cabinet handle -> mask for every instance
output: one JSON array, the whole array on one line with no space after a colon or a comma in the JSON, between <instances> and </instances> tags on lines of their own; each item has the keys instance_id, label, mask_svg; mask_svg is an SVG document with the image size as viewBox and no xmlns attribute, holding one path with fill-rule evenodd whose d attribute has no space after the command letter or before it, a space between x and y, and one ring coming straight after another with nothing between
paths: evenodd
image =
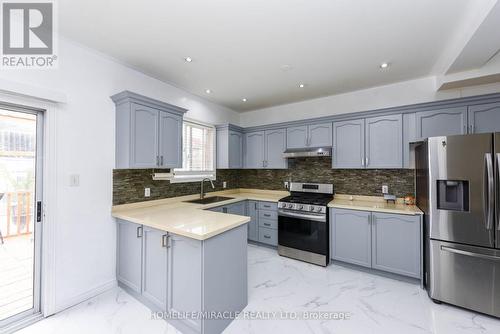
<instances>
[{"instance_id":1,"label":"cabinet handle","mask_svg":"<svg viewBox=\"0 0 500 334\"><path fill-rule=\"evenodd\" d=\"M137 238L142 238L143 234L143 228L144 227L140 226L136 228L138 229L137 230L136 234Z\"/></svg>"},{"instance_id":2,"label":"cabinet handle","mask_svg":"<svg viewBox=\"0 0 500 334\"><path fill-rule=\"evenodd\" d=\"M254 208L257 209L257 202L254 202Z\"/></svg>"},{"instance_id":3,"label":"cabinet handle","mask_svg":"<svg viewBox=\"0 0 500 334\"><path fill-rule=\"evenodd\" d=\"M272 226L268 223L264 223L264 226Z\"/></svg>"},{"instance_id":4,"label":"cabinet handle","mask_svg":"<svg viewBox=\"0 0 500 334\"><path fill-rule=\"evenodd\" d=\"M361 161L361 166L364 167L365 165L365 159L362 158Z\"/></svg>"},{"instance_id":5,"label":"cabinet handle","mask_svg":"<svg viewBox=\"0 0 500 334\"><path fill-rule=\"evenodd\" d=\"M270 217L270 214L264 214L265 217Z\"/></svg>"},{"instance_id":6,"label":"cabinet handle","mask_svg":"<svg viewBox=\"0 0 500 334\"><path fill-rule=\"evenodd\" d=\"M156 156L156 165L159 166L160 166L160 161L159 156Z\"/></svg>"},{"instance_id":7,"label":"cabinet handle","mask_svg":"<svg viewBox=\"0 0 500 334\"><path fill-rule=\"evenodd\" d=\"M160 164L162 167L164 163L164 159L163 154L160 159L161 160Z\"/></svg>"},{"instance_id":8,"label":"cabinet handle","mask_svg":"<svg viewBox=\"0 0 500 334\"><path fill-rule=\"evenodd\" d=\"M223 213L227 213L228 211L228 210L225 206L223 209Z\"/></svg>"},{"instance_id":9,"label":"cabinet handle","mask_svg":"<svg viewBox=\"0 0 500 334\"><path fill-rule=\"evenodd\" d=\"M264 238L268 239L272 238L268 235L264 235Z\"/></svg>"},{"instance_id":10,"label":"cabinet handle","mask_svg":"<svg viewBox=\"0 0 500 334\"><path fill-rule=\"evenodd\" d=\"M168 239L168 238L167 234L163 235L162 234L161 245L163 247L167 247Z\"/></svg>"},{"instance_id":11,"label":"cabinet handle","mask_svg":"<svg viewBox=\"0 0 500 334\"><path fill-rule=\"evenodd\" d=\"M369 165L369 159L370 158L366 157L366 162L365 167L368 167Z\"/></svg>"}]
</instances>

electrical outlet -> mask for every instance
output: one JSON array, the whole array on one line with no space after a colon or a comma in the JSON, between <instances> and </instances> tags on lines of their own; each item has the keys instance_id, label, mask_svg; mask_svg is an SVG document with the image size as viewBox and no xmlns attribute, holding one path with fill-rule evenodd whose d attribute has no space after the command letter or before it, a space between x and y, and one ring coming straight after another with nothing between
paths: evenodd
<instances>
[{"instance_id":1,"label":"electrical outlet","mask_svg":"<svg viewBox=\"0 0 500 334\"><path fill-rule=\"evenodd\" d=\"M225 181L223 181L223 189L226 189L227 187L227 182Z\"/></svg>"},{"instance_id":2,"label":"electrical outlet","mask_svg":"<svg viewBox=\"0 0 500 334\"><path fill-rule=\"evenodd\" d=\"M284 182L284 187L287 189L289 189L289 182L287 181Z\"/></svg>"},{"instance_id":3,"label":"electrical outlet","mask_svg":"<svg viewBox=\"0 0 500 334\"><path fill-rule=\"evenodd\" d=\"M388 187L387 185L383 185L382 188L382 193L384 194L388 194L389 192Z\"/></svg>"},{"instance_id":4,"label":"electrical outlet","mask_svg":"<svg viewBox=\"0 0 500 334\"><path fill-rule=\"evenodd\" d=\"M145 197L149 197L151 196L150 189L151 188L145 188L144 191L144 195Z\"/></svg>"}]
</instances>

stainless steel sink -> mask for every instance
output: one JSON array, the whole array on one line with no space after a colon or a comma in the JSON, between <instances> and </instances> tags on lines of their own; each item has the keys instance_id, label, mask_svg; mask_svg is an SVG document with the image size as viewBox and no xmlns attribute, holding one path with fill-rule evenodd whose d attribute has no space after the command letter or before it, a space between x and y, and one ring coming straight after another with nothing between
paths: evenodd
<instances>
[{"instance_id":1,"label":"stainless steel sink","mask_svg":"<svg viewBox=\"0 0 500 334\"><path fill-rule=\"evenodd\" d=\"M210 197L206 197L202 199L198 199L186 201L184 201L190 203L203 204L209 204L224 201L232 199L234 199L235 198L220 196L214 196Z\"/></svg>"}]
</instances>

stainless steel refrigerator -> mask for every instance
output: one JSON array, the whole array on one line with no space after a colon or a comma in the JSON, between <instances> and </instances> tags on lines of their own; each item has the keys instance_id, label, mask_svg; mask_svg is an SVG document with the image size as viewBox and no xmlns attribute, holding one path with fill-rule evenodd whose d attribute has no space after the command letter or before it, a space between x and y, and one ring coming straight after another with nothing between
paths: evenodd
<instances>
[{"instance_id":1,"label":"stainless steel refrigerator","mask_svg":"<svg viewBox=\"0 0 500 334\"><path fill-rule=\"evenodd\" d=\"M415 148L417 205L424 211L425 231L425 283L429 295L434 301L445 302L495 316L500 318L500 133L436 137L430 138Z\"/></svg>"}]
</instances>

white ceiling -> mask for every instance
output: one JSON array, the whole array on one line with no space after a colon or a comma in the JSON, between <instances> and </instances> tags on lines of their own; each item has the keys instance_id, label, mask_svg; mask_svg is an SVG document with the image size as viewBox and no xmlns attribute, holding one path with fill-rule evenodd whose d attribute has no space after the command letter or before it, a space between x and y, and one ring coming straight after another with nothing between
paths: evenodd
<instances>
[{"instance_id":1,"label":"white ceiling","mask_svg":"<svg viewBox=\"0 0 500 334\"><path fill-rule=\"evenodd\" d=\"M114 57L148 74L238 111L245 111L406 80L429 75L448 41L470 7L475 0L233 0L62 0L58 2L60 31L64 36ZM380 70L378 65L383 62L390 62L390 69ZM183 61L186 56L194 58L190 64ZM299 83L306 83L304 88L298 88ZM210 89L212 93L206 94L205 89Z\"/></svg>"}]
</instances>

